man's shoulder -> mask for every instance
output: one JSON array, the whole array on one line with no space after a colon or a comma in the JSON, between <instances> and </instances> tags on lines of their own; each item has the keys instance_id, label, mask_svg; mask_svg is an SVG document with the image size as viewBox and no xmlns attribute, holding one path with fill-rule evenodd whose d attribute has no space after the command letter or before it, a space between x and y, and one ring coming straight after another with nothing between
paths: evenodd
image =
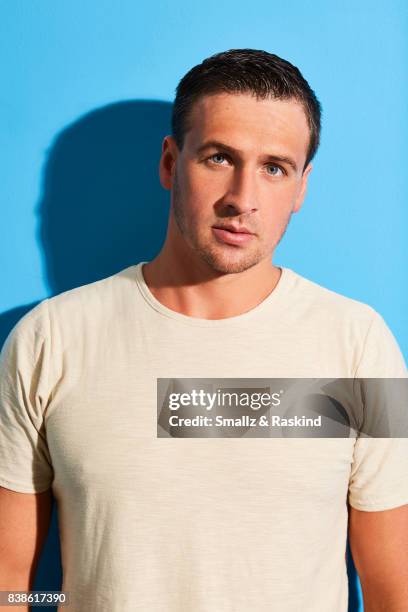
<instances>
[{"instance_id":1,"label":"man's shoulder","mask_svg":"<svg viewBox=\"0 0 408 612\"><path fill-rule=\"evenodd\" d=\"M123 297L127 292L131 292L135 285L135 264L109 276L62 292L56 295L43 299L31 309L17 322L12 331L15 338L31 338L49 336L56 324L73 328L85 322L91 323L101 317L108 319L110 315L114 316L119 304L123 304Z\"/></svg>"},{"instance_id":2,"label":"man's shoulder","mask_svg":"<svg viewBox=\"0 0 408 612\"><path fill-rule=\"evenodd\" d=\"M319 316L326 316L330 318L350 319L364 323L369 323L379 314L374 307L363 301L346 295L324 286L313 280L289 268L289 273L292 277L293 282L299 296L299 300L310 313Z\"/></svg>"},{"instance_id":3,"label":"man's shoulder","mask_svg":"<svg viewBox=\"0 0 408 612\"><path fill-rule=\"evenodd\" d=\"M132 265L111 275L95 281L64 291L45 300L51 310L61 312L80 309L92 312L92 308L100 306L108 307L116 298L120 298L122 291L131 290L135 287L135 271L136 265Z\"/></svg>"}]
</instances>

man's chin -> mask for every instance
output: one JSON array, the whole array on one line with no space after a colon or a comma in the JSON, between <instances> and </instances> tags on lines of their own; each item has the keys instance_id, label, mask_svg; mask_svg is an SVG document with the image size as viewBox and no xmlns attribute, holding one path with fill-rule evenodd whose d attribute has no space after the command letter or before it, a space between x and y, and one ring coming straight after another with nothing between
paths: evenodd
<instances>
[{"instance_id":1,"label":"man's chin","mask_svg":"<svg viewBox=\"0 0 408 612\"><path fill-rule=\"evenodd\" d=\"M202 258L214 271L225 274L234 274L243 272L257 264L262 258L243 253L238 256L229 257L222 254L205 251L200 251L200 255Z\"/></svg>"}]
</instances>

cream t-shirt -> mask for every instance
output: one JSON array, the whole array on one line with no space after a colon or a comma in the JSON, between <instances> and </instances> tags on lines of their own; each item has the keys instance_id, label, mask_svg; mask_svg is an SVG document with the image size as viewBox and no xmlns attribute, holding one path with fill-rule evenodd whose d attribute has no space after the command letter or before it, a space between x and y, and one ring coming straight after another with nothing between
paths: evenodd
<instances>
[{"instance_id":1,"label":"cream t-shirt","mask_svg":"<svg viewBox=\"0 0 408 612\"><path fill-rule=\"evenodd\" d=\"M162 305L145 285L141 262L110 277L42 301L19 321L8 337L1 355L0 396L0 485L18 492L42 492L51 486L57 502L63 573L63 590L70 592L70 612L270 612L347 612L348 586L345 558L348 514L347 502L357 509L372 511L389 509L408 503L408 439L328 438L157 438L156 378L246 377L407 377L407 369L396 341L381 316L372 307L330 291L284 267L276 289L254 309L228 319L208 320L186 316Z\"/></svg>"}]
</instances>

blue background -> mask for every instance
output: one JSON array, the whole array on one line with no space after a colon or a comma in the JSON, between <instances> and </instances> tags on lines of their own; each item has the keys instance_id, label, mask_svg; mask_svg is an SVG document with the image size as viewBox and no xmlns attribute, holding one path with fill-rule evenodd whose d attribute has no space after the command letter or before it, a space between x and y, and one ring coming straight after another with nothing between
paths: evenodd
<instances>
[{"instance_id":1,"label":"blue background","mask_svg":"<svg viewBox=\"0 0 408 612\"><path fill-rule=\"evenodd\" d=\"M408 10L404 0L360 1L288 1L284 3L231 1L173 2L156 1L142 7L135 1L72 0L10 1L0 3L1 113L0 184L1 220L0 258L2 274L0 305L0 342L23 314L46 296L104 277L138 261L152 259L164 239L168 210L168 195L159 185L157 171L162 137L169 132L169 120L175 85L187 70L212 53L236 47L254 47L276 53L298 66L324 105L322 143L316 158L304 207L292 220L274 260L327 287L371 305L383 315L407 357L408 349L408 293L406 284L407 248L406 243L408 179L406 171L408 130L405 106L408 91L407 50ZM37 575L36 588L59 588L60 573L55 507L51 530ZM351 610L358 610L358 585L351 565Z\"/></svg>"}]
</instances>

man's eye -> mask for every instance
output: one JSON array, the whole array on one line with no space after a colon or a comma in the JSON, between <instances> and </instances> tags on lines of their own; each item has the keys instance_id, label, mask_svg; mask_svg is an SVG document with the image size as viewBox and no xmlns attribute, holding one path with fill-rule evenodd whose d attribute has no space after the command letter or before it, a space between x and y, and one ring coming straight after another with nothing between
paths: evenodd
<instances>
[{"instance_id":1,"label":"man's eye","mask_svg":"<svg viewBox=\"0 0 408 612\"><path fill-rule=\"evenodd\" d=\"M209 157L210 160L219 165L221 165L224 160L225 160L225 156L221 154L215 154Z\"/></svg>"},{"instance_id":2,"label":"man's eye","mask_svg":"<svg viewBox=\"0 0 408 612\"><path fill-rule=\"evenodd\" d=\"M278 166L271 164L267 166L268 170L271 170L271 172L267 172L273 176L279 176L284 174L283 170Z\"/></svg>"}]
</instances>

